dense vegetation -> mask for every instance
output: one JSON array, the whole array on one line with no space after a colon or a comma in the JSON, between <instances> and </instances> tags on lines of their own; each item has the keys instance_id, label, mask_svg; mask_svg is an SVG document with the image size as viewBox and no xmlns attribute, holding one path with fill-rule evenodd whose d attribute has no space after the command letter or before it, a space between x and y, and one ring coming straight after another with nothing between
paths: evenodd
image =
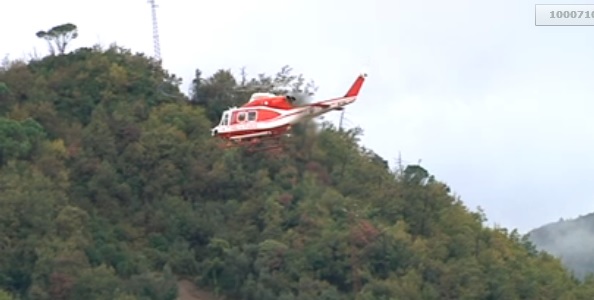
<instances>
[{"instance_id":1,"label":"dense vegetation","mask_svg":"<svg viewBox=\"0 0 594 300\"><path fill-rule=\"evenodd\" d=\"M263 153L249 154L240 150L220 151L208 132L226 106L240 103L259 86L281 80L303 90L306 82L286 68L274 76L238 79L225 69L205 79L197 72L191 100L178 91L179 80L146 57L112 45L109 49L84 48L27 62L9 61L0 69L0 291L0 299L176 299L175 281L182 277L234 299L476 299L594 299L594 285L580 283L563 268L559 260L538 251L515 231L485 227L483 212L470 212L445 184L438 181L420 166L412 165L390 170L383 159L358 145L361 130L338 130L329 124L301 126L287 142L285 152L274 156Z\"/></svg>"},{"instance_id":2,"label":"dense vegetation","mask_svg":"<svg viewBox=\"0 0 594 300\"><path fill-rule=\"evenodd\" d=\"M531 231L528 235L532 243L538 248L560 258L566 267L573 271L578 278L592 280L592 274L594 274L594 244L594 214L590 214L569 220L564 220L546 225Z\"/></svg>"}]
</instances>

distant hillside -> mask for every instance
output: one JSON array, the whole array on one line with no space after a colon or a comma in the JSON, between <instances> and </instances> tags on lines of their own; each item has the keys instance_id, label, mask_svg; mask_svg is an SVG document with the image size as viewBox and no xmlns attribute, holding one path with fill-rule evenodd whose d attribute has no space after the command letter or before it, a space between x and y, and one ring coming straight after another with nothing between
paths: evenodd
<instances>
[{"instance_id":1,"label":"distant hillside","mask_svg":"<svg viewBox=\"0 0 594 300\"><path fill-rule=\"evenodd\" d=\"M578 277L583 278L587 275L594 272L594 213L593 213L570 220L563 220L543 226L532 231L527 235L537 248L548 252L560 258L563 263L574 272Z\"/></svg>"},{"instance_id":2,"label":"distant hillside","mask_svg":"<svg viewBox=\"0 0 594 300\"><path fill-rule=\"evenodd\" d=\"M297 126L281 154L247 153L239 149L221 151L209 131L225 108L243 103L251 93L275 82L301 90L308 89L305 79L284 67L278 74L244 78L222 69L207 78L197 71L190 100L179 91L179 80L144 55L115 46L106 49L88 48L28 61L11 61L0 67L0 300L76 300L80 299L119 300L150 299L159 300L220 298L249 300L428 299L568 299L594 299L594 282L579 283L553 256L539 252L515 230L486 227L484 213L470 210L446 186L418 164L389 169L384 159L359 144L362 129L341 130L327 123L311 123Z\"/></svg>"}]
</instances>

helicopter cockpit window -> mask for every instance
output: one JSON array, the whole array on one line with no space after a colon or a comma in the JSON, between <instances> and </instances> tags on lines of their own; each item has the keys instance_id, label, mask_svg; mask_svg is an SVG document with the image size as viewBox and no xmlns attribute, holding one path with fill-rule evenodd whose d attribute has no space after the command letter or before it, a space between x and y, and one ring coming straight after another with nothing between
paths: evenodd
<instances>
[{"instance_id":1,"label":"helicopter cockpit window","mask_svg":"<svg viewBox=\"0 0 594 300\"><path fill-rule=\"evenodd\" d=\"M241 113L238 113L237 119L240 123L241 122L245 121L246 117L246 116L244 112L239 112Z\"/></svg>"},{"instance_id":2,"label":"helicopter cockpit window","mask_svg":"<svg viewBox=\"0 0 594 300\"><path fill-rule=\"evenodd\" d=\"M256 111L251 111L249 112L248 113L248 121L255 121L257 116L257 115Z\"/></svg>"},{"instance_id":3,"label":"helicopter cockpit window","mask_svg":"<svg viewBox=\"0 0 594 300\"><path fill-rule=\"evenodd\" d=\"M221 123L221 125L228 125L228 113L224 113Z\"/></svg>"}]
</instances>

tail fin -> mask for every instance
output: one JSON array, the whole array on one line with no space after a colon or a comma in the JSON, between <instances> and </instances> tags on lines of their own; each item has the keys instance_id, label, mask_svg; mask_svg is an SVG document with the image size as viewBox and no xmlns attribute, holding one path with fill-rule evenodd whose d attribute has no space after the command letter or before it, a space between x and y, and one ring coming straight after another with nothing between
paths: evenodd
<instances>
[{"instance_id":1,"label":"tail fin","mask_svg":"<svg viewBox=\"0 0 594 300\"><path fill-rule=\"evenodd\" d=\"M357 96L362 86L367 75L366 73L361 73L357 78L348 91L345 95L344 97L350 97Z\"/></svg>"}]
</instances>

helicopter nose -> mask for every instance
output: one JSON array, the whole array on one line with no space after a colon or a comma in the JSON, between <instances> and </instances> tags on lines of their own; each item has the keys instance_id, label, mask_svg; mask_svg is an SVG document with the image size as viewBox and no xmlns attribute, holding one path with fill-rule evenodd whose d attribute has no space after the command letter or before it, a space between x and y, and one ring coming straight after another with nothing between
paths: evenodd
<instances>
[{"instance_id":1,"label":"helicopter nose","mask_svg":"<svg viewBox=\"0 0 594 300\"><path fill-rule=\"evenodd\" d=\"M211 130L211 136L216 136L218 134L218 130L215 128Z\"/></svg>"}]
</instances>

